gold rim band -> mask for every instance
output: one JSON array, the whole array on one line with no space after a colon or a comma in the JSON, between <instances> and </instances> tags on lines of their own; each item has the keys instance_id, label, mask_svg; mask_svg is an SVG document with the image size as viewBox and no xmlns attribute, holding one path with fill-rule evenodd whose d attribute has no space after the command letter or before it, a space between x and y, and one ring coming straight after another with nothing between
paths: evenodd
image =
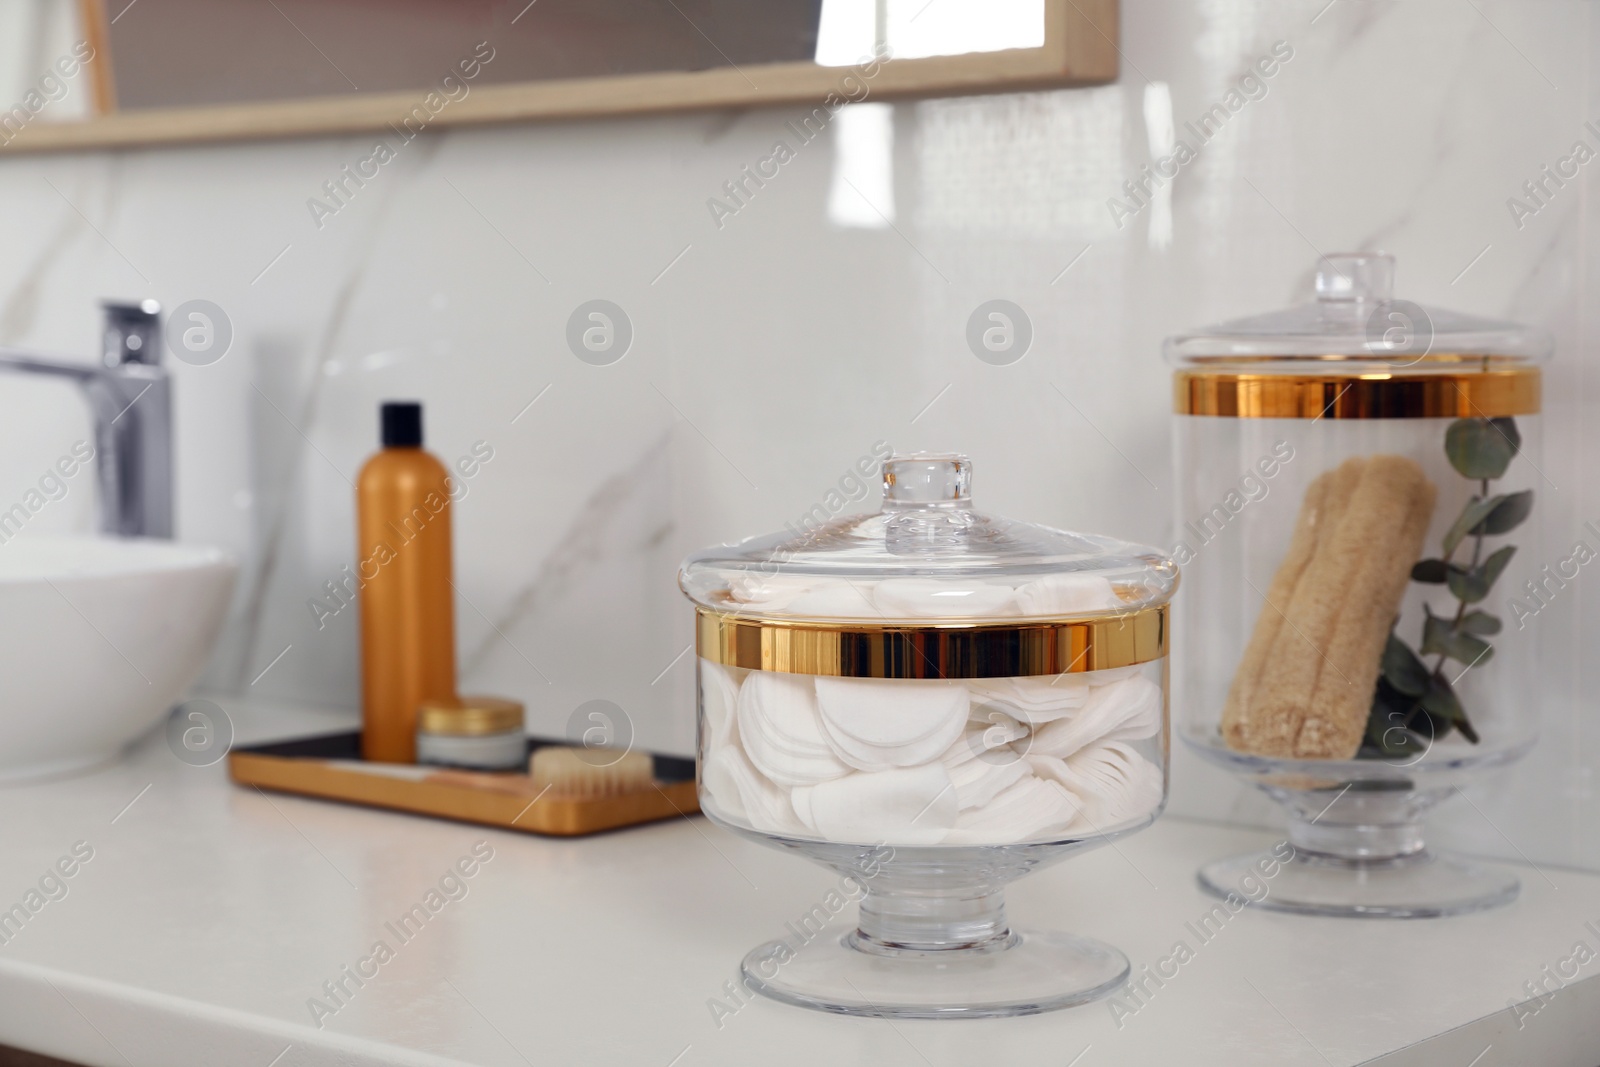
<instances>
[{"instance_id":1,"label":"gold rim band","mask_svg":"<svg viewBox=\"0 0 1600 1067\"><path fill-rule=\"evenodd\" d=\"M787 673L862 678L935 679L1041 676L1125 667L1161 659L1167 654L1169 638L1168 604L1090 620L999 624L873 625L869 623L815 623L753 618L697 609L697 648L699 656L724 666Z\"/></svg>"},{"instance_id":2,"label":"gold rim band","mask_svg":"<svg viewBox=\"0 0 1600 1067\"><path fill-rule=\"evenodd\" d=\"M1366 374L1258 373L1204 370L1180 370L1174 374L1174 412L1187 415L1247 418L1318 418L1347 419L1497 417L1538 414L1541 404L1541 376L1536 366L1471 372Z\"/></svg>"},{"instance_id":3,"label":"gold rim band","mask_svg":"<svg viewBox=\"0 0 1600 1067\"><path fill-rule=\"evenodd\" d=\"M488 696L463 696L458 698L424 701L418 708L418 730L425 733L454 736L478 736L524 729L524 706L518 701Z\"/></svg>"}]
</instances>

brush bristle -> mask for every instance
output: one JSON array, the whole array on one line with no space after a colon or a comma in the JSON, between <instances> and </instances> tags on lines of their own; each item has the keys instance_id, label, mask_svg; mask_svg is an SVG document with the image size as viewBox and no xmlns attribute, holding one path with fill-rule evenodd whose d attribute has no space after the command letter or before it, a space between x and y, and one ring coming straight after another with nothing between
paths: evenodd
<instances>
[{"instance_id":1,"label":"brush bristle","mask_svg":"<svg viewBox=\"0 0 1600 1067\"><path fill-rule=\"evenodd\" d=\"M530 761L530 774L533 788L541 791L548 788L552 796L591 798L621 795L650 789L654 783L652 758L647 753L601 748L582 748L547 746L535 750Z\"/></svg>"}]
</instances>

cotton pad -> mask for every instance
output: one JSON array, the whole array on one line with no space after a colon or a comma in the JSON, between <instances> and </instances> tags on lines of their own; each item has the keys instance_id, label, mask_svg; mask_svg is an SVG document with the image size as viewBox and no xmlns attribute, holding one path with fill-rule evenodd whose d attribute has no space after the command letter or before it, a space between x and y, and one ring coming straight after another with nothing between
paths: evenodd
<instances>
[{"instance_id":1,"label":"cotton pad","mask_svg":"<svg viewBox=\"0 0 1600 1067\"><path fill-rule=\"evenodd\" d=\"M960 683L857 679L817 678L817 697L825 733L837 758L858 770L873 771L912 766L937 760L965 728L969 707L967 688Z\"/></svg>"},{"instance_id":2,"label":"cotton pad","mask_svg":"<svg viewBox=\"0 0 1600 1067\"><path fill-rule=\"evenodd\" d=\"M967 687L959 682L832 678L816 678L816 699L822 718L835 733L874 746L892 747L912 743L946 731L954 721L957 733L966 720L970 704Z\"/></svg>"},{"instance_id":3,"label":"cotton pad","mask_svg":"<svg viewBox=\"0 0 1600 1067\"><path fill-rule=\"evenodd\" d=\"M1162 693L1160 687L1141 676L1132 676L1115 683L1095 688L1083 708L1070 716L1047 724L1036 731L1029 752L1065 757L1095 742L1119 740L1139 740L1153 736L1160 730L1162 718Z\"/></svg>"},{"instance_id":4,"label":"cotton pad","mask_svg":"<svg viewBox=\"0 0 1600 1067\"><path fill-rule=\"evenodd\" d=\"M785 613L817 618L882 619L882 612L868 599L864 590L871 584L867 582L852 582L842 579L834 579L822 584L814 584L812 588L788 603L785 608Z\"/></svg>"},{"instance_id":5,"label":"cotton pad","mask_svg":"<svg viewBox=\"0 0 1600 1067\"><path fill-rule=\"evenodd\" d=\"M728 594L731 600L741 605L771 610L785 609L801 596L809 592L813 584L810 579L782 574L746 574L732 578L728 583Z\"/></svg>"},{"instance_id":6,"label":"cotton pad","mask_svg":"<svg viewBox=\"0 0 1600 1067\"><path fill-rule=\"evenodd\" d=\"M795 786L790 793L790 801L795 814L799 821L809 830L815 833L816 827L814 818L811 808L811 798L815 786Z\"/></svg>"},{"instance_id":7,"label":"cotton pad","mask_svg":"<svg viewBox=\"0 0 1600 1067\"><path fill-rule=\"evenodd\" d=\"M742 819L755 829L767 832L786 834L803 833L805 829L795 814L787 792L761 776L734 746L712 755L703 773L703 781L721 811L731 818Z\"/></svg>"},{"instance_id":8,"label":"cotton pad","mask_svg":"<svg viewBox=\"0 0 1600 1067\"><path fill-rule=\"evenodd\" d=\"M935 844L942 841L960 813L955 788L942 764L936 763L920 767L856 773L815 786L808 801L819 834L828 840L852 843L904 845Z\"/></svg>"},{"instance_id":9,"label":"cotton pad","mask_svg":"<svg viewBox=\"0 0 1600 1067\"><path fill-rule=\"evenodd\" d=\"M998 711L990 711L993 721L985 722L969 720L966 726L939 759L951 769L970 760L983 756L993 759L1003 758L1002 754L1010 752L1013 742L1025 742L1028 735L1028 728Z\"/></svg>"},{"instance_id":10,"label":"cotton pad","mask_svg":"<svg viewBox=\"0 0 1600 1067\"><path fill-rule=\"evenodd\" d=\"M811 677L763 671L754 671L746 678L738 697L738 734L744 750L754 767L777 784L789 786L813 784L845 774L851 769L837 758L822 733Z\"/></svg>"},{"instance_id":11,"label":"cotton pad","mask_svg":"<svg viewBox=\"0 0 1600 1067\"><path fill-rule=\"evenodd\" d=\"M1015 719L1035 725L1046 723L1066 716L1088 701L1092 689L1082 673L1023 678L981 679L970 683L973 715L977 716L982 708L990 706L998 708Z\"/></svg>"},{"instance_id":12,"label":"cotton pad","mask_svg":"<svg viewBox=\"0 0 1600 1067\"><path fill-rule=\"evenodd\" d=\"M1072 784L1068 787L1082 802L1082 810L1073 827L1087 833L1105 833L1129 823L1147 818L1161 805L1164 789L1163 775L1157 766L1123 742L1111 742L1081 751L1066 760Z\"/></svg>"},{"instance_id":13,"label":"cotton pad","mask_svg":"<svg viewBox=\"0 0 1600 1067\"><path fill-rule=\"evenodd\" d=\"M957 582L929 579L905 578L883 580L874 585L872 593L873 601L885 617L930 617L961 618L979 616L1011 615L1014 611L1014 591L1011 586L973 581Z\"/></svg>"},{"instance_id":14,"label":"cotton pad","mask_svg":"<svg viewBox=\"0 0 1600 1067\"><path fill-rule=\"evenodd\" d=\"M1054 782L1041 780L1030 773L1001 791L991 801L979 808L961 814L945 841L951 844L1002 844L1018 842L1055 830L1063 833L1077 812L1078 800Z\"/></svg>"},{"instance_id":15,"label":"cotton pad","mask_svg":"<svg viewBox=\"0 0 1600 1067\"><path fill-rule=\"evenodd\" d=\"M1013 756L1008 762L993 762L983 759L974 759L949 769L951 780L955 786L959 808L964 811L988 805L999 793L1024 778L1033 775L1030 766L1019 756Z\"/></svg>"},{"instance_id":16,"label":"cotton pad","mask_svg":"<svg viewBox=\"0 0 1600 1067\"><path fill-rule=\"evenodd\" d=\"M738 765L744 763L744 770L753 775L742 752L732 745L718 749L714 749L705 761L701 775L701 788L718 811L736 821L748 821L749 817L744 800L744 792L739 783L740 769Z\"/></svg>"},{"instance_id":17,"label":"cotton pad","mask_svg":"<svg viewBox=\"0 0 1600 1067\"><path fill-rule=\"evenodd\" d=\"M1142 668L1139 664L1122 667L1104 669L1085 673L1083 677L1087 680L1091 687L1097 687L1107 685L1133 677L1142 673Z\"/></svg>"},{"instance_id":18,"label":"cotton pad","mask_svg":"<svg viewBox=\"0 0 1600 1067\"><path fill-rule=\"evenodd\" d=\"M698 665L701 707L706 733L705 743L707 751L715 751L734 742L737 728L736 717L738 686L728 668L701 658Z\"/></svg>"},{"instance_id":19,"label":"cotton pad","mask_svg":"<svg viewBox=\"0 0 1600 1067\"><path fill-rule=\"evenodd\" d=\"M1101 613L1121 607L1123 603L1108 580L1098 575L1090 574L1060 573L1043 576L1018 588L1015 597L1018 613L1025 616L1061 616L1091 613Z\"/></svg>"}]
</instances>

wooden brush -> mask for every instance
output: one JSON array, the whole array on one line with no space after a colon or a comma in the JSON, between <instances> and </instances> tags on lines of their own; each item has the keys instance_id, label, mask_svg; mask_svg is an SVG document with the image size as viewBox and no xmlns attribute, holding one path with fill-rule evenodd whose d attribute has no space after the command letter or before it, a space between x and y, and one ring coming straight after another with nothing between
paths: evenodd
<instances>
[{"instance_id":1,"label":"wooden brush","mask_svg":"<svg viewBox=\"0 0 1600 1067\"><path fill-rule=\"evenodd\" d=\"M649 790L654 786L653 759L648 753L602 748L579 748L559 746L547 746L536 749L531 757L529 771L533 790L538 793L548 788L551 796L590 798L621 795Z\"/></svg>"}]
</instances>

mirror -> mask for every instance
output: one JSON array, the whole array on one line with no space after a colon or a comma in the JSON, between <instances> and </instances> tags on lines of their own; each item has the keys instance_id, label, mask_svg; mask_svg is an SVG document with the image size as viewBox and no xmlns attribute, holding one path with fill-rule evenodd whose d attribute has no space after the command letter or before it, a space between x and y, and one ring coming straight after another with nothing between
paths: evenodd
<instances>
[{"instance_id":1,"label":"mirror","mask_svg":"<svg viewBox=\"0 0 1600 1067\"><path fill-rule=\"evenodd\" d=\"M1106 83L1117 77L1117 0L626 0L100 0L0 0L0 152L250 138L730 107L969 93Z\"/></svg>"}]
</instances>

